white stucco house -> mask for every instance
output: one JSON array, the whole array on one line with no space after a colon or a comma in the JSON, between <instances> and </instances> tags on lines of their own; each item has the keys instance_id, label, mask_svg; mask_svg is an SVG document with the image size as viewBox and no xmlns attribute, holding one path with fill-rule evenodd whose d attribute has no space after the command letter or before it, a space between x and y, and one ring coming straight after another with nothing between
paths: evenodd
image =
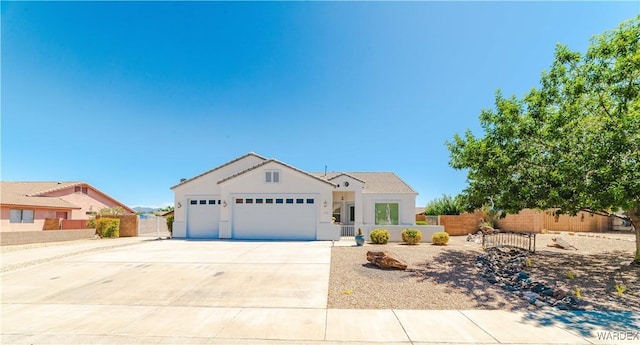
<instances>
[{"instance_id":1,"label":"white stucco house","mask_svg":"<svg viewBox=\"0 0 640 345\"><path fill-rule=\"evenodd\" d=\"M441 227L415 226L415 201L417 193L392 172L337 172L326 173L306 172L274 159L268 159L254 153L250 153L189 179L185 179L171 188L175 195L175 207L173 233L173 238L202 239L262 239L285 240L339 240L342 234L351 233L359 227L366 235L375 228L384 227L391 232L391 240L400 241L400 232L407 227L421 228L424 239L431 239L431 232L442 231Z\"/></svg>"}]
</instances>

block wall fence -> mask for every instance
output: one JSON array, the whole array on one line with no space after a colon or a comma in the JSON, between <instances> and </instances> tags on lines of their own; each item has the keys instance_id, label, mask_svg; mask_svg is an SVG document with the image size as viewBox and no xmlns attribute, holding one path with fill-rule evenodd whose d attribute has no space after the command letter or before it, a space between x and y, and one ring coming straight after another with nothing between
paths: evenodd
<instances>
[{"instance_id":1,"label":"block wall fence","mask_svg":"<svg viewBox=\"0 0 640 345\"><path fill-rule=\"evenodd\" d=\"M540 232L544 229L551 231L582 232L602 232L611 230L611 222L609 217L598 215L593 215L586 212L581 212L574 216L565 215L555 216L552 211L544 211L529 209L525 209L516 214L511 214L497 221L496 228L507 231L534 232ZM439 225L445 226L445 231L453 236L472 234L478 231L480 222L485 219L484 213L480 211L472 213L465 213L458 215L439 215Z\"/></svg>"}]
</instances>

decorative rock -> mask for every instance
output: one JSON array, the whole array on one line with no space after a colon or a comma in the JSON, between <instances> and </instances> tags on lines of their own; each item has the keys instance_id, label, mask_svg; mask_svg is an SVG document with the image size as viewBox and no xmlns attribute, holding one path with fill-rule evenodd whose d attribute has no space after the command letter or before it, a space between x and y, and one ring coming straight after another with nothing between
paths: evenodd
<instances>
[{"instance_id":1,"label":"decorative rock","mask_svg":"<svg viewBox=\"0 0 640 345\"><path fill-rule=\"evenodd\" d=\"M531 288L531 291L538 293L541 293L544 289L545 291L545 286L537 283Z\"/></svg>"},{"instance_id":2,"label":"decorative rock","mask_svg":"<svg viewBox=\"0 0 640 345\"><path fill-rule=\"evenodd\" d=\"M366 255L368 261L377 266L383 268L390 268L404 270L408 267L407 263L396 255L395 253L387 251L368 251Z\"/></svg>"},{"instance_id":3,"label":"decorative rock","mask_svg":"<svg viewBox=\"0 0 640 345\"><path fill-rule=\"evenodd\" d=\"M542 308L540 307L545 307L547 304L545 302L538 300L534 302L534 305L537 307Z\"/></svg>"},{"instance_id":4,"label":"decorative rock","mask_svg":"<svg viewBox=\"0 0 640 345\"><path fill-rule=\"evenodd\" d=\"M552 296L554 295L554 291L552 289L548 288L542 291L542 295L543 294L547 296Z\"/></svg>"},{"instance_id":5,"label":"decorative rock","mask_svg":"<svg viewBox=\"0 0 640 345\"><path fill-rule=\"evenodd\" d=\"M567 296L567 292L561 289L559 289L554 292L553 297L557 299L557 300L561 300L565 298Z\"/></svg>"},{"instance_id":6,"label":"decorative rock","mask_svg":"<svg viewBox=\"0 0 640 345\"><path fill-rule=\"evenodd\" d=\"M556 308L560 310L584 310L590 308L585 302L570 295L567 290L559 286L554 288L547 286L542 282L533 280L527 271L527 254L525 250L498 248L490 248L483 254L476 258L476 266L480 275L496 287L514 293L520 298L526 301L536 308Z\"/></svg>"}]
</instances>

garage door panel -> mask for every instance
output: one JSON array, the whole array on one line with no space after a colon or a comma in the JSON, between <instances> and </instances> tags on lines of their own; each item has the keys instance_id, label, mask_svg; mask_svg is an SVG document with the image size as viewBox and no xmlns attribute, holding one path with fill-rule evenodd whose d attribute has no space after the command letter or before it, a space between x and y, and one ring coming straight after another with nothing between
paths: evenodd
<instances>
[{"instance_id":1,"label":"garage door panel","mask_svg":"<svg viewBox=\"0 0 640 345\"><path fill-rule=\"evenodd\" d=\"M252 203L246 204L246 198L241 201L244 203L234 203L233 214L233 238L240 239L264 239L287 240L315 240L317 223L317 205L315 197L306 195L295 198L272 195L268 195L258 198L251 198ZM296 203L298 199L302 199L302 203ZM267 204L269 198L272 203Z\"/></svg>"},{"instance_id":2,"label":"garage door panel","mask_svg":"<svg viewBox=\"0 0 640 345\"><path fill-rule=\"evenodd\" d=\"M219 238L220 204L218 195L211 195L209 196L200 196L191 200L188 205L187 238Z\"/></svg>"}]
</instances>

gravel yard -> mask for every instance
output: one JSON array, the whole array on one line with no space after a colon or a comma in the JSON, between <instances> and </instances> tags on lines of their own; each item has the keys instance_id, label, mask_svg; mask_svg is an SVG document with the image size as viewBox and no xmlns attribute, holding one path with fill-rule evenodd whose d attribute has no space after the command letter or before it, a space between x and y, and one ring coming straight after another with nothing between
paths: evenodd
<instances>
[{"instance_id":1,"label":"gravel yard","mask_svg":"<svg viewBox=\"0 0 640 345\"><path fill-rule=\"evenodd\" d=\"M475 259L483 252L480 244L467 241L466 236L451 237L448 246L435 246L425 243L413 246L396 243L384 245L366 245L362 247L332 247L332 255L328 302L328 308L387 309L510 309L536 308L515 293L506 291L489 283L479 275ZM536 254L530 255L531 265L527 269L533 279L575 293L576 288L590 309L601 310L631 310L640 311L640 266L620 268L632 260L635 247L634 234L556 234L537 234ZM395 252L409 264L409 268L405 271L379 269L367 262L365 253L369 250ZM554 237L560 237L579 249L567 250L549 247ZM615 285L626 287L624 293L616 294Z\"/></svg>"}]
</instances>

